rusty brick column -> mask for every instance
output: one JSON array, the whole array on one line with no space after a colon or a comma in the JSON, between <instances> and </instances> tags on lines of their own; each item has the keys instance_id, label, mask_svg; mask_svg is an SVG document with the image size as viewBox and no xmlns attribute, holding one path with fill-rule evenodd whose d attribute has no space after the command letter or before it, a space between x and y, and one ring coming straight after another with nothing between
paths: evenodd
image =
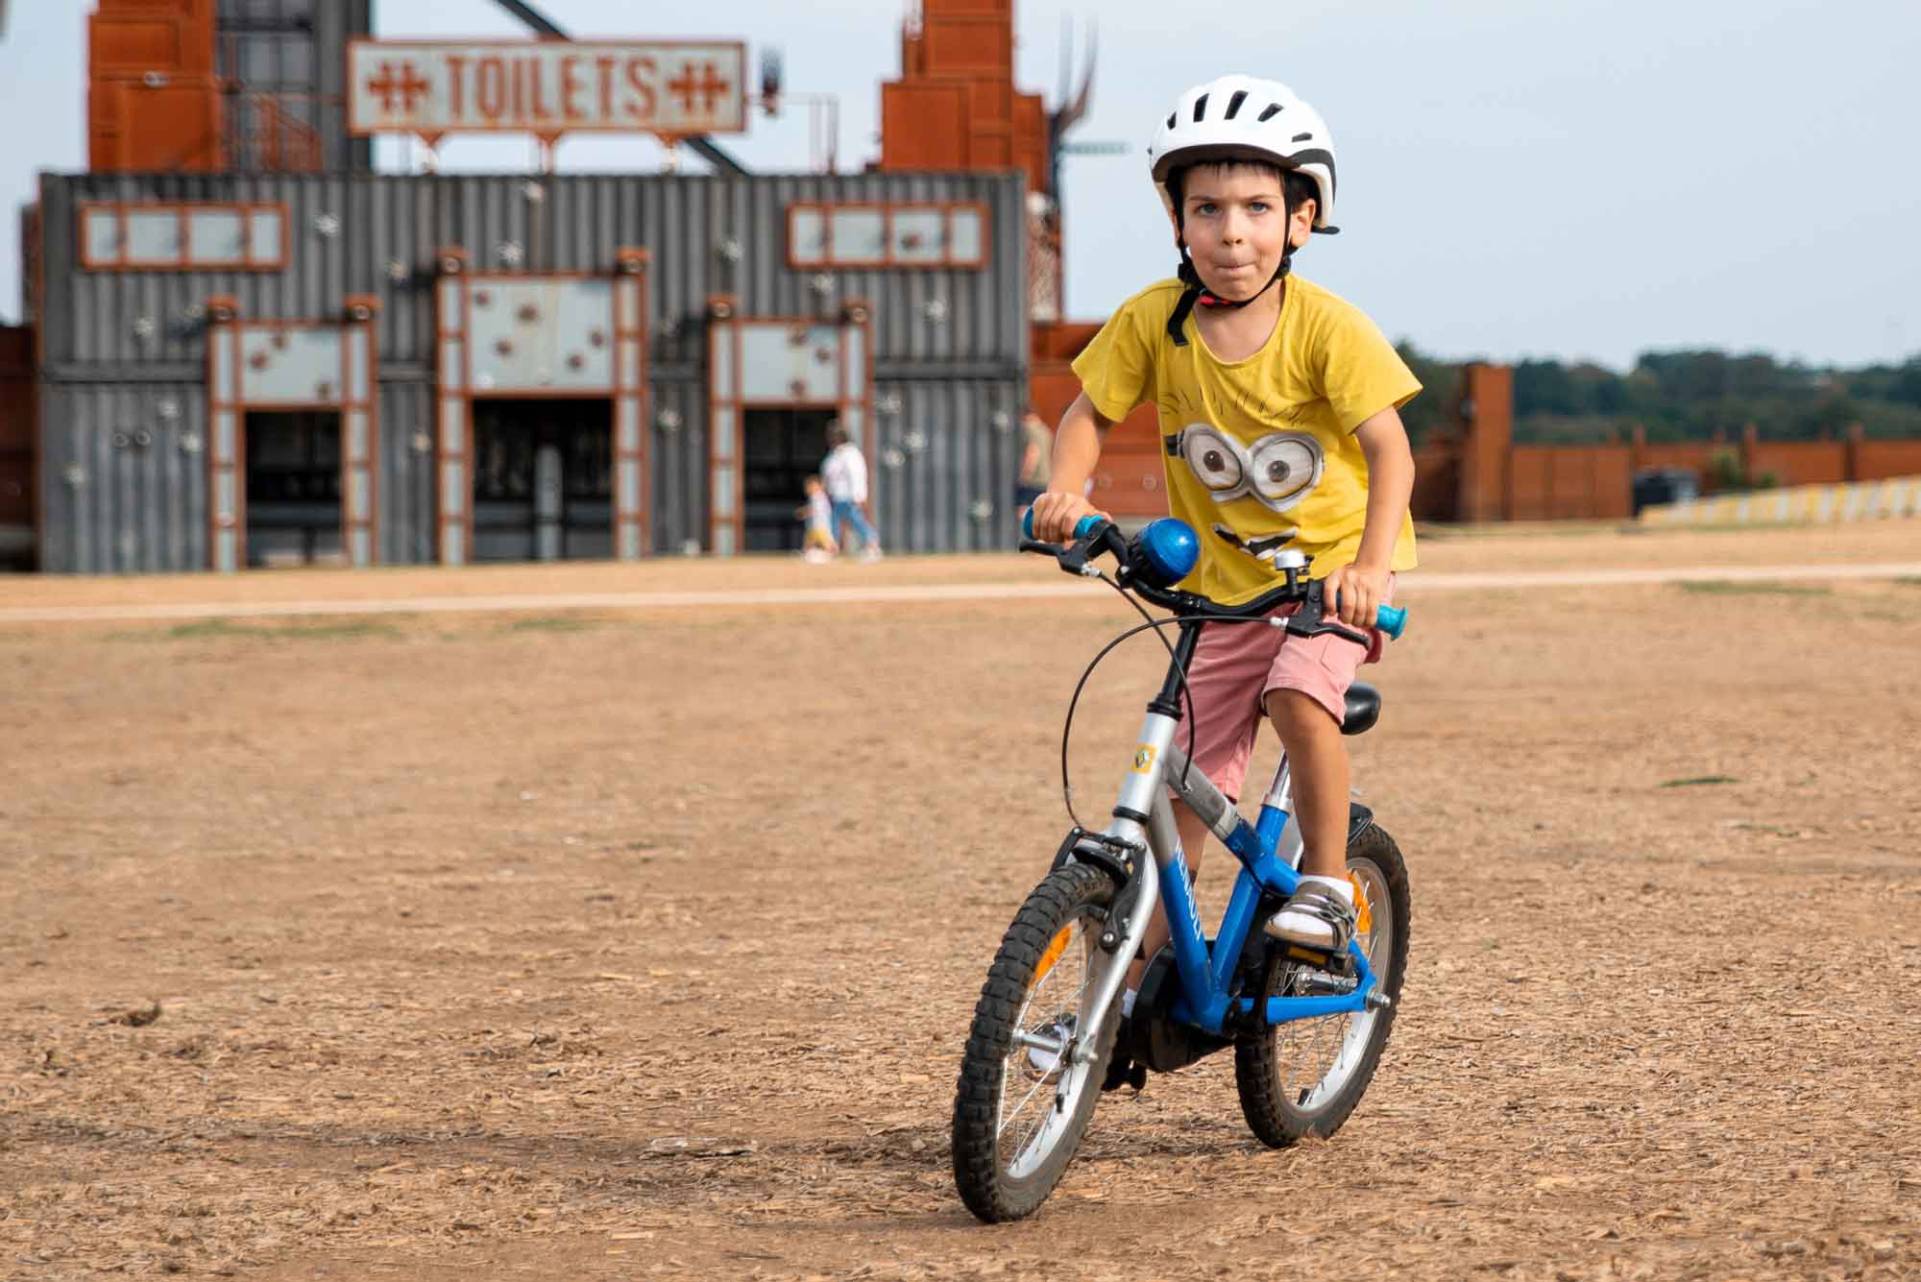
<instances>
[{"instance_id":1,"label":"rusty brick column","mask_svg":"<svg viewBox=\"0 0 1921 1282\"><path fill-rule=\"evenodd\" d=\"M1466 523L1509 519L1512 507L1507 488L1509 456L1512 443L1512 371L1506 366L1472 363L1463 368L1463 394L1460 406L1461 441L1457 519Z\"/></svg>"}]
</instances>

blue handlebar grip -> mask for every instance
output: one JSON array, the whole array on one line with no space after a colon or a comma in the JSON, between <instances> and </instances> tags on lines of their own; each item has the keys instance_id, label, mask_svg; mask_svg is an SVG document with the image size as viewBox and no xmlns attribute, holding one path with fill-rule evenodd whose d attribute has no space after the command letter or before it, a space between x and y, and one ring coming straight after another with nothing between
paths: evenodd
<instances>
[{"instance_id":1,"label":"blue handlebar grip","mask_svg":"<svg viewBox=\"0 0 1921 1282\"><path fill-rule=\"evenodd\" d=\"M1093 514L1084 515L1077 523L1072 536L1075 541L1086 537L1104 524L1103 518ZM1021 530L1024 537L1030 539L1035 538L1032 507L1023 511L1021 522Z\"/></svg>"},{"instance_id":2,"label":"blue handlebar grip","mask_svg":"<svg viewBox=\"0 0 1921 1282\"><path fill-rule=\"evenodd\" d=\"M1382 605L1377 608L1376 626L1391 639L1399 639L1405 630L1407 613L1405 608Z\"/></svg>"}]
</instances>

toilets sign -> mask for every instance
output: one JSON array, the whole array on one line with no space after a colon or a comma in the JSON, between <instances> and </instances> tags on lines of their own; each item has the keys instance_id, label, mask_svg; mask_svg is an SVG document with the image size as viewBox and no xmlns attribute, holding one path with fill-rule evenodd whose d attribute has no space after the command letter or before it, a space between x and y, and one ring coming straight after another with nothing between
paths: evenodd
<instances>
[{"instance_id":1,"label":"toilets sign","mask_svg":"<svg viewBox=\"0 0 1921 1282\"><path fill-rule=\"evenodd\" d=\"M740 42L434 42L354 41L348 53L349 125L352 134L411 133L433 142L443 135L470 132L528 132L546 138L580 132L647 132L668 137L742 131L745 127L746 48Z\"/></svg>"}]
</instances>

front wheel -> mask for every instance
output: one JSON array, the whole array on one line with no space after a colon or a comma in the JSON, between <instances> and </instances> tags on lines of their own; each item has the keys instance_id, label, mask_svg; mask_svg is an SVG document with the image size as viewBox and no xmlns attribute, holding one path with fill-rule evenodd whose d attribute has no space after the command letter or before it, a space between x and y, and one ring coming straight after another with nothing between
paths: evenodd
<instances>
[{"instance_id":1,"label":"front wheel","mask_svg":"<svg viewBox=\"0 0 1921 1282\"><path fill-rule=\"evenodd\" d=\"M1348 870L1360 893L1356 937L1389 1004L1349 1014L1288 1022L1245 1035L1236 1045L1236 1082L1244 1116L1257 1138L1271 1147L1285 1147L1306 1136L1325 1138L1338 1130L1359 1103L1374 1074L1392 1026L1403 982L1409 941L1410 897L1405 863L1391 836L1371 823L1348 843ZM1262 991L1271 996L1295 996L1351 990L1355 979L1289 960L1276 948L1267 961Z\"/></svg>"},{"instance_id":2,"label":"front wheel","mask_svg":"<svg viewBox=\"0 0 1921 1282\"><path fill-rule=\"evenodd\" d=\"M979 999L964 1054L953 1112L952 1159L957 1189L968 1208L984 1222L1022 1219L1038 1208L1059 1181L1090 1120L1118 1027L1118 1001L1097 1030L1087 1025L1097 979L1114 960L1098 947L1115 891L1111 878L1097 869L1072 863L1049 874L1032 892L1005 935Z\"/></svg>"}]
</instances>

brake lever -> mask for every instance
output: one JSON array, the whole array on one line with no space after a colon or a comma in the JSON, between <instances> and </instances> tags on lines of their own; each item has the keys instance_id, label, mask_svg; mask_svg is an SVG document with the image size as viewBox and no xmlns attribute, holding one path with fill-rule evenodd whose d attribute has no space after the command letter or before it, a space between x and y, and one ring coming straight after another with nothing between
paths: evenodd
<instances>
[{"instance_id":1,"label":"brake lever","mask_svg":"<svg viewBox=\"0 0 1921 1282\"><path fill-rule=\"evenodd\" d=\"M1369 636L1325 618L1324 589L1325 580L1312 580L1308 586L1299 609L1285 619L1284 624L1287 631L1297 636L1308 637L1330 633L1370 649L1373 641Z\"/></svg>"}]
</instances>

